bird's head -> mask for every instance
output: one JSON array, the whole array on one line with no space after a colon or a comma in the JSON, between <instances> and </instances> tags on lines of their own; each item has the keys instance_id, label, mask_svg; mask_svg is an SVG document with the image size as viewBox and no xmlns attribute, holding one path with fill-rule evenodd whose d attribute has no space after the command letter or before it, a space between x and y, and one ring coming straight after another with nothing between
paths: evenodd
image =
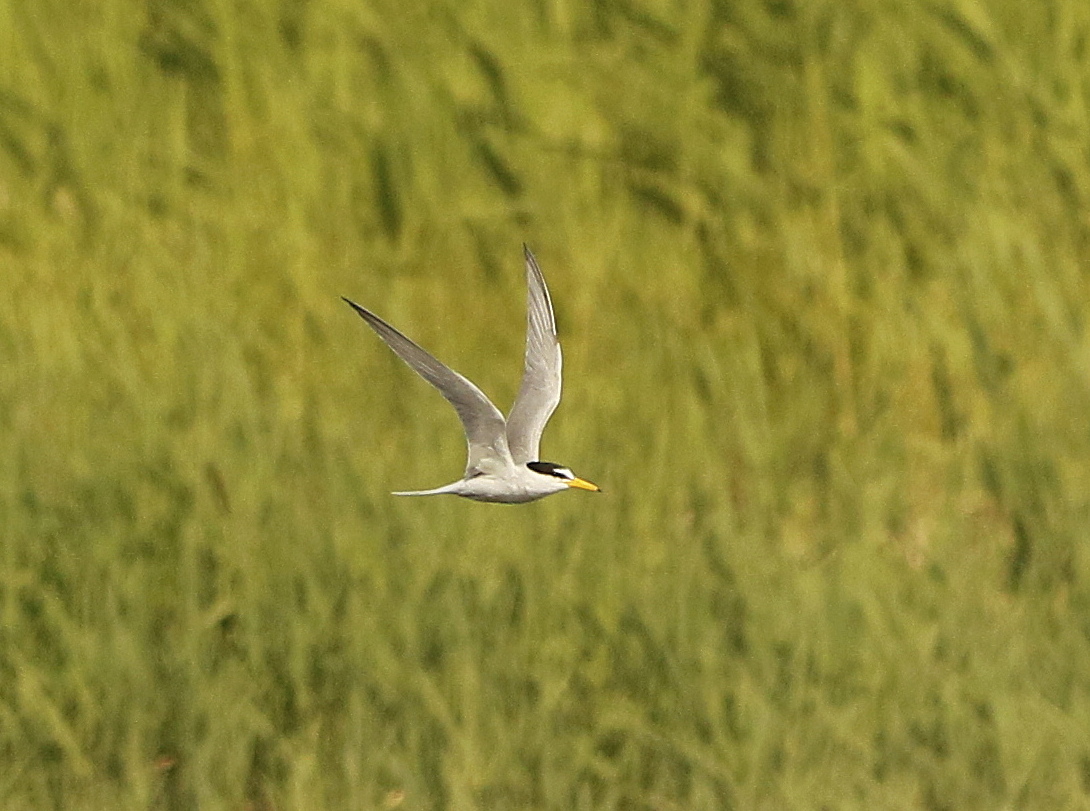
<instances>
[{"instance_id":1,"label":"bird's head","mask_svg":"<svg viewBox=\"0 0 1090 811\"><path fill-rule=\"evenodd\" d=\"M549 462L536 461L527 463L527 467L536 473L562 481L567 487L596 492L600 492L600 488L596 485L578 477L568 467Z\"/></svg>"}]
</instances>

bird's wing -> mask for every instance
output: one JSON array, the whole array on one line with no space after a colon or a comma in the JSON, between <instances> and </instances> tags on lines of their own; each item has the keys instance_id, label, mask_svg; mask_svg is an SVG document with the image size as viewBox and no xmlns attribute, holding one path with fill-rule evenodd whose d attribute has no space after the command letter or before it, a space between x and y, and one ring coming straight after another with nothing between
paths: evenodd
<instances>
[{"instance_id":1,"label":"bird's wing","mask_svg":"<svg viewBox=\"0 0 1090 811\"><path fill-rule=\"evenodd\" d=\"M507 442L505 421L503 415L475 384L443 364L396 329L371 312L346 298L346 302L362 317L399 357L423 378L437 388L457 412L466 433L468 448L467 475L479 469L482 462L488 467L488 460L510 466L511 458Z\"/></svg>"},{"instance_id":2,"label":"bird's wing","mask_svg":"<svg viewBox=\"0 0 1090 811\"><path fill-rule=\"evenodd\" d=\"M549 294L542 274L532 253L524 245L528 290L526 350L524 371L519 391L507 421L507 439L514 462L519 465L538 460L540 438L547 422L560 401L561 389L562 354L557 336L555 318Z\"/></svg>"}]
</instances>

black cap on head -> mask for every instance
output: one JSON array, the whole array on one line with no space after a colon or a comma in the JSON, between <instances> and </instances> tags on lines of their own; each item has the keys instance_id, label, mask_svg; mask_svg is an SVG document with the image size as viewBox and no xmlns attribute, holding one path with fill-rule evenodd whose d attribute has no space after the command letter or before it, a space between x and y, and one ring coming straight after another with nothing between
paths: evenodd
<instances>
[{"instance_id":1,"label":"black cap on head","mask_svg":"<svg viewBox=\"0 0 1090 811\"><path fill-rule=\"evenodd\" d=\"M563 479L573 479L574 475L571 470L564 466L549 462L537 461L527 463L528 468L533 471L544 475L548 475Z\"/></svg>"}]
</instances>

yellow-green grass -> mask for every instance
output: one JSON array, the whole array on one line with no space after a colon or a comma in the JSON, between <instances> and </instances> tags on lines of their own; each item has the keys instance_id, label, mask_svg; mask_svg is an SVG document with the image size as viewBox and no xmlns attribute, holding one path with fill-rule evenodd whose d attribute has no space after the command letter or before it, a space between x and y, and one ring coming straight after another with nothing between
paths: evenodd
<instances>
[{"instance_id":1,"label":"yellow-green grass","mask_svg":"<svg viewBox=\"0 0 1090 811\"><path fill-rule=\"evenodd\" d=\"M1089 6L1081 2L616 2L580 3L150 0L144 4L1 0L0 26L0 806L6 809L1080 809L1090 804L1090 340ZM523 240L535 250L552 288L565 350L565 398L546 435L542 453L604 487L516 508L387 495L457 478L465 451L456 416L339 302L347 294L391 320L507 407L518 385L524 325Z\"/></svg>"}]
</instances>

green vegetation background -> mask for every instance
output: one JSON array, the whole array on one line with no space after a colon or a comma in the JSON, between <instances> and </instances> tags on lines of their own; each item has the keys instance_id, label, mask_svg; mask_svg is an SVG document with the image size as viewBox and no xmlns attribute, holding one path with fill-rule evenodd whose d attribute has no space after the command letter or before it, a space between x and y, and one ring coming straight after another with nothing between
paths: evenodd
<instances>
[{"instance_id":1,"label":"green vegetation background","mask_svg":"<svg viewBox=\"0 0 1090 811\"><path fill-rule=\"evenodd\" d=\"M0 0L0 805L5 809L1088 809L1090 790L1090 5L1080 0L691 0L475 0L146 0L142 3ZM547 432L542 453L605 487L605 496L571 493L521 508L389 497L388 490L441 485L461 472L464 448L455 415L338 300L348 294L389 318L507 407L518 383L524 326L523 240L534 247L552 287L566 353L566 398Z\"/></svg>"}]
</instances>

